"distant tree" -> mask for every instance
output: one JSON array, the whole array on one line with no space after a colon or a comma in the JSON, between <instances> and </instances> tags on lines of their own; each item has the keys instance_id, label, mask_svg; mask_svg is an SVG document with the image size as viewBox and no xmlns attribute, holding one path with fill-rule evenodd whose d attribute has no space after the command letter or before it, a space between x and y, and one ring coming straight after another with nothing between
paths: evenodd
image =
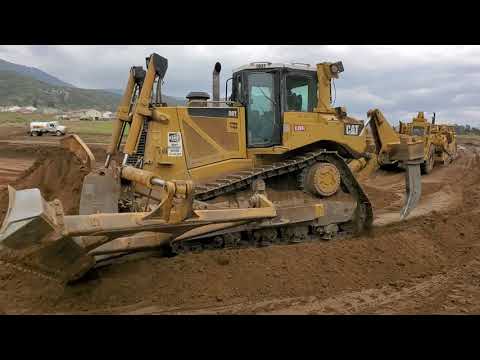
<instances>
[{"instance_id":1,"label":"distant tree","mask_svg":"<svg viewBox=\"0 0 480 360\"><path fill-rule=\"evenodd\" d=\"M477 128L467 124L468 125L454 125L454 128L457 134L460 135L480 135L480 129Z\"/></svg>"}]
</instances>

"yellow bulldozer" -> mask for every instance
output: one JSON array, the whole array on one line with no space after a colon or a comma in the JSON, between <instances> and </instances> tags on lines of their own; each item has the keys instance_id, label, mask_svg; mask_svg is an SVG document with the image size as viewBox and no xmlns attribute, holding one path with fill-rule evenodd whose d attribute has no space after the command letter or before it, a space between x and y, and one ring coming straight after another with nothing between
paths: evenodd
<instances>
[{"instance_id":1,"label":"yellow bulldozer","mask_svg":"<svg viewBox=\"0 0 480 360\"><path fill-rule=\"evenodd\" d=\"M345 107L332 108L331 84L343 70L343 63L295 64L256 62L235 69L226 84L231 83L231 91L220 100L220 63L215 64L212 77L212 98L205 92L189 92L185 106L169 106L162 101L162 84L168 65L168 60L155 53L146 58L146 70L138 66L131 67L128 82L114 122L112 139L104 167L95 170L95 158L79 136L72 135L62 140L63 145L93 171L84 178L79 215L64 216L61 201L45 202L38 189L16 190L10 187L10 204L0 234L0 247L10 260L65 283L80 278L91 268L102 261L134 252L162 248L174 254L214 249L285 244L357 235L373 226L372 205L354 175L371 162L401 163L406 170L406 200L400 216L404 219L417 204L421 194L420 163L423 158L423 141L411 136L396 133L377 108L367 113L377 147L375 152L369 152L366 131L367 123L348 116Z\"/></svg>"},{"instance_id":2,"label":"yellow bulldozer","mask_svg":"<svg viewBox=\"0 0 480 360\"><path fill-rule=\"evenodd\" d=\"M432 121L429 123L423 112L418 112L417 116L413 118L411 122L407 123L400 122L399 127L399 134L415 136L422 138L424 145L424 160L421 166L422 174L430 174L437 162L445 165L451 162L456 158L457 152L456 132L453 126L436 124L435 119L436 114L433 113Z\"/></svg>"}]
</instances>

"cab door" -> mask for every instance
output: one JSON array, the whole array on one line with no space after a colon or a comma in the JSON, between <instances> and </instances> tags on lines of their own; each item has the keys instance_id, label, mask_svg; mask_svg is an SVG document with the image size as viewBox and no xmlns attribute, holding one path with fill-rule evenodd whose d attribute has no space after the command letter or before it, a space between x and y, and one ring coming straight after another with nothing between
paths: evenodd
<instances>
[{"instance_id":1,"label":"cab door","mask_svg":"<svg viewBox=\"0 0 480 360\"><path fill-rule=\"evenodd\" d=\"M244 90L246 101L247 146L251 148L264 147L268 147L281 144L282 124L280 110L280 100L279 91L280 87L279 74L277 69L272 71L250 71L246 73L245 79Z\"/></svg>"}]
</instances>

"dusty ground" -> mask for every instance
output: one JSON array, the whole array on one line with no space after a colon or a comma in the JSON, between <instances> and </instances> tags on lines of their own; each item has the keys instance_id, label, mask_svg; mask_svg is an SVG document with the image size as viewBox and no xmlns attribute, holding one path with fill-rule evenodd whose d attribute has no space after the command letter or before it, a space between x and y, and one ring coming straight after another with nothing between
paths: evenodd
<instances>
[{"instance_id":1,"label":"dusty ground","mask_svg":"<svg viewBox=\"0 0 480 360\"><path fill-rule=\"evenodd\" d=\"M376 225L372 233L360 238L264 248L208 252L167 258L154 257L98 269L85 280L73 286L62 287L52 282L0 265L0 313L120 313L151 314L163 313L260 314L400 313L404 314L427 313L480 313L480 224L477 220L479 210L480 190L479 145L469 140L460 149L458 159L448 167L439 167L422 180L423 192L421 202L408 221L398 223L398 212L403 200L403 173L378 172L362 184L374 203ZM54 154L62 165L75 162L48 145L14 143L15 151L6 152L7 147L0 143L0 168L13 169L20 177L13 183L26 185L44 171L42 166L31 167L32 159ZM15 174L3 174L0 169L0 184L12 181ZM67 176L56 181L72 184L77 185L78 178ZM102 161L103 151L100 145L94 150L98 161ZM59 197L68 197L65 192Z\"/></svg>"},{"instance_id":2,"label":"dusty ground","mask_svg":"<svg viewBox=\"0 0 480 360\"><path fill-rule=\"evenodd\" d=\"M83 140L92 143L105 144L109 143L111 135L111 125L106 122L71 121L62 123L67 126L67 133L76 133L81 136ZM49 144L56 143L59 138L53 135L43 135L39 137L33 137L27 134L28 127L27 124L14 124L8 125L0 122L0 143L8 142L12 143L25 144L33 143L40 144ZM73 131L76 129L80 131Z\"/></svg>"}]
</instances>

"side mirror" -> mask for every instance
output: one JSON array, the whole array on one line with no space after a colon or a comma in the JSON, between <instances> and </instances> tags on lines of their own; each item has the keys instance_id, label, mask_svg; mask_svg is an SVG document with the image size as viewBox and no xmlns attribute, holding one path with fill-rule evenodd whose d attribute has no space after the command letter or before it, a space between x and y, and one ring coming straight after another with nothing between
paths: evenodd
<instances>
[{"instance_id":1,"label":"side mirror","mask_svg":"<svg viewBox=\"0 0 480 360\"><path fill-rule=\"evenodd\" d=\"M344 71L343 63L340 61L330 65L330 72L331 72L333 77L336 78L338 78L339 74L340 73Z\"/></svg>"}]
</instances>

